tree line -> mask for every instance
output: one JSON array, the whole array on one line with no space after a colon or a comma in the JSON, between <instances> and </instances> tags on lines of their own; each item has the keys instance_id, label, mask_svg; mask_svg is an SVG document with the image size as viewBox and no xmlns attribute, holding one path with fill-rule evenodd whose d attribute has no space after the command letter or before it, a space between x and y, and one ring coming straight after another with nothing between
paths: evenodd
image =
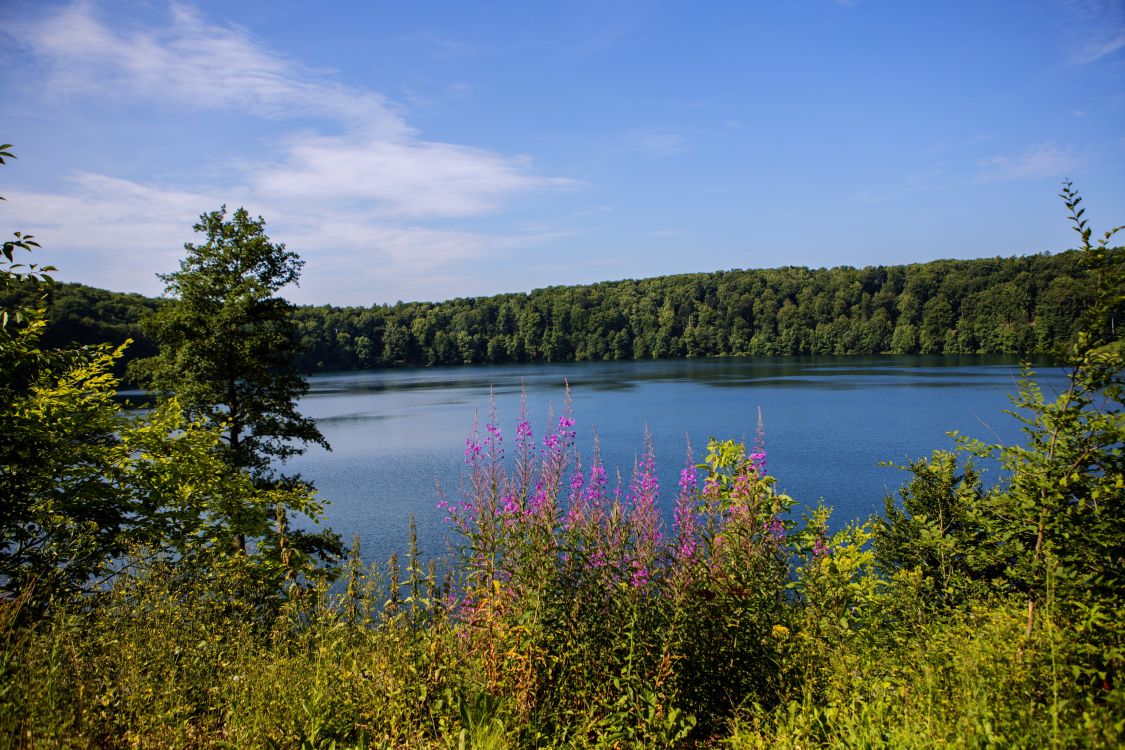
<instances>
[{"instance_id":1,"label":"tree line","mask_svg":"<svg viewBox=\"0 0 1125 750\"><path fill-rule=\"evenodd\" d=\"M429 365L736 356L894 354L1044 354L1073 338L1079 313L1091 303L1091 283L1075 252L1017 257L937 261L895 266L737 270L544 288L525 293L365 307L305 306L295 308L298 337L297 366L307 372ZM162 300L109 292L75 284L60 284L51 290L45 347L134 339L128 356L152 356L157 347L138 322L161 306Z\"/></svg>"},{"instance_id":2,"label":"tree line","mask_svg":"<svg viewBox=\"0 0 1125 750\"><path fill-rule=\"evenodd\" d=\"M1000 259L944 260L903 266L818 269L796 267L704 273L547 288L529 293L366 308L304 307L297 310L307 368L331 370L410 365L777 355L1028 353L1045 352L1073 337L1075 320L1089 302L1089 281L1073 253Z\"/></svg>"}]
</instances>

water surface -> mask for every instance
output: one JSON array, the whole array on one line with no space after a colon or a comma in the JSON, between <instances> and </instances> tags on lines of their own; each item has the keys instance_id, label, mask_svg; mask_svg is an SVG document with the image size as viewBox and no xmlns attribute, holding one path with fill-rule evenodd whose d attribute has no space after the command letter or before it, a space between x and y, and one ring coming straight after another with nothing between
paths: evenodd
<instances>
[{"instance_id":1,"label":"water surface","mask_svg":"<svg viewBox=\"0 0 1125 750\"><path fill-rule=\"evenodd\" d=\"M301 412L315 419L334 451L313 448L287 465L315 483L328 505L326 522L348 539L358 533L367 560L385 560L391 550L405 550L409 515L414 513L424 554L445 552L446 531L435 481L451 496L457 495L466 439L475 417L487 422L491 395L510 448L523 391L537 439L546 434L549 413L560 414L569 382L580 451L589 457L595 429L610 476L619 470L625 485L648 430L654 445L668 515L689 441L699 459L710 436L753 442L759 407L764 417L769 473L777 477L781 488L806 506L821 500L833 507L836 525L880 511L884 495L895 492L907 475L880 462L903 463L953 443L946 434L953 430L991 442L1020 441L1019 423L1004 413L1017 386L1019 367L1015 360L993 357L882 357L723 359L454 367L319 374L310 379L311 393L300 403ZM1048 398L1063 386L1063 374L1056 368L1042 367L1037 377Z\"/></svg>"}]
</instances>

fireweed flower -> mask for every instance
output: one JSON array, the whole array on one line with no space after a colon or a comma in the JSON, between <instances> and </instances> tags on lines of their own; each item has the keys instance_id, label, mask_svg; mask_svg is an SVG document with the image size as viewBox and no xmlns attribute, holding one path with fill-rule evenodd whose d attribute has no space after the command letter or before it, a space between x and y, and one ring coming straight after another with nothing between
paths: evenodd
<instances>
[{"instance_id":1,"label":"fireweed flower","mask_svg":"<svg viewBox=\"0 0 1125 750\"><path fill-rule=\"evenodd\" d=\"M749 457L756 470L757 474L761 477L766 475L766 453L764 423L760 406L758 409L758 418L755 442Z\"/></svg>"},{"instance_id":2,"label":"fireweed flower","mask_svg":"<svg viewBox=\"0 0 1125 750\"><path fill-rule=\"evenodd\" d=\"M690 560L694 555L696 548L696 535L698 527L697 509L695 507L694 498L696 486L696 479L689 446L687 461L688 466L681 470L679 483L680 491L674 510L674 534L677 540L677 546L674 553L677 560Z\"/></svg>"},{"instance_id":3,"label":"fireweed flower","mask_svg":"<svg viewBox=\"0 0 1125 750\"><path fill-rule=\"evenodd\" d=\"M519 413L519 420L517 424L515 441L516 449L515 475L514 480L521 494L526 497L526 492L531 483L531 478L534 471L533 466L536 450L533 438L533 431L527 415L526 390L521 389L521 395Z\"/></svg>"},{"instance_id":4,"label":"fireweed flower","mask_svg":"<svg viewBox=\"0 0 1125 750\"><path fill-rule=\"evenodd\" d=\"M595 433L593 459L587 468L579 462L575 448L576 430L568 407L537 439L523 404L515 430L513 457L505 462L503 436L494 407L479 434L476 421L465 446L466 474L459 503L443 499L439 506L466 541L465 582L462 598L472 591L477 597L460 599L459 616L465 622L488 614L499 596L515 602L529 582L554 573L551 566L565 566L577 588L604 587L610 595L621 590L648 591L672 578L678 561L692 561L682 569L707 571L695 563L699 557L719 571L746 534L734 533L724 539L724 528L733 518L724 509L747 514L753 508L753 528L767 538L783 539L784 524L760 505L770 491L756 480L764 471L765 453L759 429L759 442L726 486L722 471L699 485L689 449L687 465L681 472L673 517L674 538L666 541L657 502L660 488L650 436L626 485L619 474L615 491L610 491ZM565 500L567 507L564 517L558 505Z\"/></svg>"},{"instance_id":5,"label":"fireweed flower","mask_svg":"<svg viewBox=\"0 0 1125 750\"><path fill-rule=\"evenodd\" d=\"M604 467L600 464L600 454L596 433L594 439L593 459L588 474L584 475L580 464L576 463L575 469L570 481L570 493L565 524L568 531L590 528L600 513L606 494L606 476Z\"/></svg>"},{"instance_id":6,"label":"fireweed flower","mask_svg":"<svg viewBox=\"0 0 1125 750\"><path fill-rule=\"evenodd\" d=\"M743 472L735 476L731 492L731 496L732 514L743 514L747 511L754 493L754 486L751 476Z\"/></svg>"},{"instance_id":7,"label":"fireweed flower","mask_svg":"<svg viewBox=\"0 0 1125 750\"><path fill-rule=\"evenodd\" d=\"M537 518L542 518L548 509L550 502L546 491L542 483L537 483L535 490L528 501L526 515Z\"/></svg>"},{"instance_id":8,"label":"fireweed flower","mask_svg":"<svg viewBox=\"0 0 1125 750\"><path fill-rule=\"evenodd\" d=\"M631 586L635 589L639 589L645 587L649 582L649 572L646 566L638 560L633 560L633 572L630 581Z\"/></svg>"},{"instance_id":9,"label":"fireweed flower","mask_svg":"<svg viewBox=\"0 0 1125 750\"><path fill-rule=\"evenodd\" d=\"M486 425L486 431L488 435L484 440L484 445L488 456L496 460L503 460L503 443L502 430L496 425L490 423Z\"/></svg>"},{"instance_id":10,"label":"fireweed flower","mask_svg":"<svg viewBox=\"0 0 1125 750\"><path fill-rule=\"evenodd\" d=\"M568 530L572 530L578 527L582 519L586 514L583 491L585 479L580 466L578 466L571 478L567 512L564 521L564 527Z\"/></svg>"},{"instance_id":11,"label":"fireweed flower","mask_svg":"<svg viewBox=\"0 0 1125 750\"><path fill-rule=\"evenodd\" d=\"M575 435L573 428L575 420L569 416L569 394L565 414L559 418L556 429L543 439L544 453L540 470L539 480L543 487L544 497L540 505L553 517L555 510L554 506L565 474Z\"/></svg>"},{"instance_id":12,"label":"fireweed flower","mask_svg":"<svg viewBox=\"0 0 1125 750\"><path fill-rule=\"evenodd\" d=\"M707 477L704 482L702 497L706 500L713 511L721 499L721 487L716 477Z\"/></svg>"},{"instance_id":13,"label":"fireweed flower","mask_svg":"<svg viewBox=\"0 0 1125 750\"><path fill-rule=\"evenodd\" d=\"M603 504L607 497L607 475L604 467L595 455L595 461L590 470L589 479L583 494L583 501L592 508L600 508Z\"/></svg>"},{"instance_id":14,"label":"fireweed flower","mask_svg":"<svg viewBox=\"0 0 1125 750\"><path fill-rule=\"evenodd\" d=\"M656 474L655 461L650 439L646 438L646 451L640 462L635 466L629 490L629 500L632 506L632 520L637 537L636 541L639 548L653 551L662 538L656 506L659 490L659 485Z\"/></svg>"}]
</instances>

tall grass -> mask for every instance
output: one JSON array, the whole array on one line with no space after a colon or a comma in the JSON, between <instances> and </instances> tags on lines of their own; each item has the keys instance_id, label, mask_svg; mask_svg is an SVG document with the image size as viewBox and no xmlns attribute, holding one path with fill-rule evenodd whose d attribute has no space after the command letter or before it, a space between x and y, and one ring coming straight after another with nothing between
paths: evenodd
<instances>
[{"instance_id":1,"label":"tall grass","mask_svg":"<svg viewBox=\"0 0 1125 750\"><path fill-rule=\"evenodd\" d=\"M628 482L614 487L596 454L583 463L574 448L575 422L567 411L538 439L525 416L517 423L510 453L495 416L467 441L464 491L443 504L462 551L441 580L419 559L411 537L403 560L365 566L357 543L337 585L290 582L279 592L237 558L210 565L139 561L100 595L57 603L47 617L21 620L19 599L0 604L0 747L582 748L683 747L1115 747L1125 739L1125 693L1112 678L1092 687L1070 679L1082 670L1087 637L1051 606L1029 635L1021 601L999 598L943 610L927 605L920 574L908 570L889 578L875 570L868 525L853 525L829 535L825 508L796 521L765 470L765 449L712 440L701 464L686 463L673 496L672 525L665 527L652 449L646 445Z\"/></svg>"}]
</instances>

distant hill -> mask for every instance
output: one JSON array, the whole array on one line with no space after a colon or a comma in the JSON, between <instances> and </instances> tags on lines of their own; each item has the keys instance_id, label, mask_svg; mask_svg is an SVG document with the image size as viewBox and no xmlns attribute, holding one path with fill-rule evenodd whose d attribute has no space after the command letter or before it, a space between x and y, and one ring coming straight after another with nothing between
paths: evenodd
<instances>
[{"instance_id":1,"label":"distant hill","mask_svg":"<svg viewBox=\"0 0 1125 750\"><path fill-rule=\"evenodd\" d=\"M1090 300L1090 286L1074 252L1019 257L940 261L897 266L737 270L553 287L525 293L365 307L301 306L296 311L304 347L300 363L308 372L416 365L766 355L909 353L935 354L1000 353L1022 355L1047 352L1073 335L1075 320ZM134 340L129 358L152 355L156 346L141 330L139 320L165 302L135 294L116 293L76 284L59 284L51 291L46 347Z\"/></svg>"},{"instance_id":2,"label":"distant hill","mask_svg":"<svg viewBox=\"0 0 1125 750\"><path fill-rule=\"evenodd\" d=\"M942 260L911 265L809 270L801 267L691 274L542 289L529 293L366 308L303 307L298 310L309 371L412 365L762 355L906 353L1044 353L1073 336L1075 319L1090 300L1090 284L1075 252L1057 254L971 260Z\"/></svg>"}]
</instances>

